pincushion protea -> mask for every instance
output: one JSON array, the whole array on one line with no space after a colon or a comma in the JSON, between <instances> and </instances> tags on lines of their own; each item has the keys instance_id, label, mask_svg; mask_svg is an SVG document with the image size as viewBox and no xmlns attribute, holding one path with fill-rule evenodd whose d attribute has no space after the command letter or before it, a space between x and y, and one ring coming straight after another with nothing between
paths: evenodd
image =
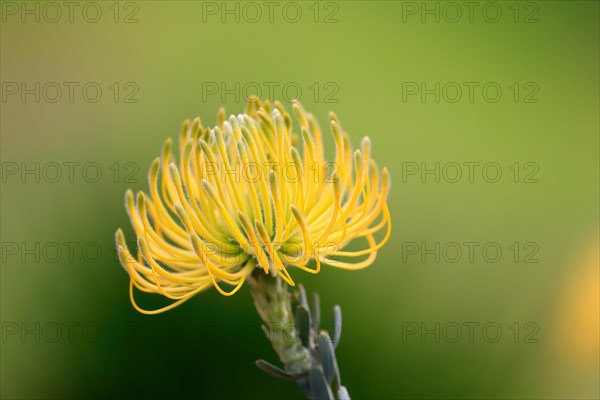
<instances>
[{"instance_id":1,"label":"pincushion protea","mask_svg":"<svg viewBox=\"0 0 600 400\"><path fill-rule=\"evenodd\" d=\"M293 119L279 102L272 103L254 98L249 100L244 114L227 116L222 108L218 115L218 125L212 128L203 127L199 119L184 122L180 138L179 161L172 155L172 139L165 142L160 158L154 160L149 172L149 194L127 191L125 205L137 237L137 258L131 255L121 229L115 232L119 259L130 277L130 298L135 308L142 313L153 314L171 309L213 285L223 295L233 295L255 269L282 279L290 285L295 284L287 268L296 267L311 273L319 273L322 263L341 268L355 270L370 265L390 235L391 221L386 200L390 186L387 168L380 172L370 154L370 140L365 136L359 149L353 152L349 137L335 114L329 113L330 125L336 148L335 161L330 163L325 162L321 131L313 115L306 112L297 101L292 106L301 135L296 134ZM162 294L175 302L158 310L143 310L134 300L134 286L144 292ZM358 238L365 238L367 246L362 251L342 251L345 245ZM374 235L387 226L386 234L378 244ZM230 290L225 289L223 284L232 285ZM307 266L314 259L314 267Z\"/></svg>"}]
</instances>

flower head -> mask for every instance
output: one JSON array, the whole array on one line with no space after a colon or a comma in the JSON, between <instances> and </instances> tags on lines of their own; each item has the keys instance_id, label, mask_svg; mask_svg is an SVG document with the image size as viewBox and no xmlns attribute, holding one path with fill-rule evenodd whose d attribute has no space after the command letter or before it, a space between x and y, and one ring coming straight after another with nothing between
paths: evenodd
<instances>
[{"instance_id":1,"label":"flower head","mask_svg":"<svg viewBox=\"0 0 600 400\"><path fill-rule=\"evenodd\" d=\"M144 313L157 313L175 307L199 292L213 286L224 295L231 295L238 291L245 279L256 268L280 277L291 286L295 284L287 269L294 266L313 274L320 272L321 263L350 270L363 268L371 264L391 233L391 220L386 201L390 186L387 168L380 172L370 154L370 140L365 136L359 149L353 152L349 137L333 112L329 116L336 152L334 162L325 162L321 131L313 115L306 112L298 102L294 102L293 111L300 134L296 133L292 116L279 104L253 98L248 101L245 113L227 117L223 109L219 112L217 125L212 128L204 127L199 119L184 122L181 133L178 160L173 156L171 139L166 140L160 157L154 160L149 172L149 193L127 191L125 205L137 237L137 258L130 253L122 231L117 230L116 237L119 260L130 276L130 297L135 308ZM134 286L144 292L162 294L175 302L159 310L145 311L138 306L133 295ZM367 248L357 251L342 251L347 244L358 238L366 240ZM374 234L387 227L384 238L378 243ZM314 266L308 266L310 260L315 260Z\"/></svg>"}]
</instances>

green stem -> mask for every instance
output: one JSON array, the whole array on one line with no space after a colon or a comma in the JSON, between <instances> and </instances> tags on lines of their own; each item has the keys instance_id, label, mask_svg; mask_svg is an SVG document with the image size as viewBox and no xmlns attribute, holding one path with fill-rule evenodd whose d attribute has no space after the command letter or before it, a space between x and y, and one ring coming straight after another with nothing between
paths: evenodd
<instances>
[{"instance_id":1,"label":"green stem","mask_svg":"<svg viewBox=\"0 0 600 400\"><path fill-rule=\"evenodd\" d=\"M299 375L307 373L311 367L311 356L308 350L303 346L295 326L294 314L292 310L291 297L286 284L280 278L265 274L262 270L257 269L247 278L255 306L264 324L263 329L272 344L287 372L292 375Z\"/></svg>"},{"instance_id":2,"label":"green stem","mask_svg":"<svg viewBox=\"0 0 600 400\"><path fill-rule=\"evenodd\" d=\"M257 310L264 323L263 328L284 366L285 371L261 359L256 362L257 367L277 378L295 381L310 400L351 400L347 389L342 385L335 351L339 338L341 326L341 310L339 306L334 306L334 321L335 329L333 338L324 330L319 331L320 317L320 303L319 296L315 294L312 306L308 301L304 288L300 284L293 296L288 291L288 286L281 278L268 275L257 269L248 278L251 293Z\"/></svg>"}]
</instances>

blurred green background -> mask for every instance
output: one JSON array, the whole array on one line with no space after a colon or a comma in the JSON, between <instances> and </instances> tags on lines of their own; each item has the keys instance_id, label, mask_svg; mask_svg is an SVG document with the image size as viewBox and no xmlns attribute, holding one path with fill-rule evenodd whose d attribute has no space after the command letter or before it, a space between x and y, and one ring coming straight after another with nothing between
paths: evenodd
<instances>
[{"instance_id":1,"label":"blurred green background","mask_svg":"<svg viewBox=\"0 0 600 400\"><path fill-rule=\"evenodd\" d=\"M1 397L9 399L50 398L298 398L303 395L293 384L275 380L254 367L254 359L278 360L263 335L247 287L229 299L210 289L168 313L150 317L135 312L128 300L128 278L114 257L113 236L117 227L124 227L128 240L134 239L123 205L125 189L147 190L146 171L167 136L177 137L182 120L200 115L205 125L213 124L221 104L231 113L242 112L244 94L272 95L287 104L298 88L301 101L326 126L327 111L335 110L356 145L365 134L372 138L374 159L390 169L393 183L389 203L393 221L393 235L373 266L356 273L327 267L317 276L293 270L294 280L321 294L327 326L334 303L343 306L344 329L338 351L342 378L354 398L415 398L590 399L599 397L598 291L599 9L598 1L478 2L471 11L463 3L379 1L275 2L271 17L266 2L75 2L71 13L63 3L2 2L1 47L1 148L2 170L1 213ZM165 304L161 298L142 298L148 306ZM327 136L327 151L332 155L332 140ZM457 163L463 175L454 180ZM496 169L503 174L494 184ZM62 175L55 180L57 164Z\"/></svg>"}]
</instances>

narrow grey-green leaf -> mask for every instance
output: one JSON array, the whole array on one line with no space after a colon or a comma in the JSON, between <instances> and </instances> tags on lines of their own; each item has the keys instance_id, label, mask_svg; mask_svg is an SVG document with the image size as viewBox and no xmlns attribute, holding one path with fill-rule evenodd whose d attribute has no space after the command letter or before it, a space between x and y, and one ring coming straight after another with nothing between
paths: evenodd
<instances>
[{"instance_id":1,"label":"narrow grey-green leaf","mask_svg":"<svg viewBox=\"0 0 600 400\"><path fill-rule=\"evenodd\" d=\"M327 332L321 331L317 339L318 352L319 352L324 374L328 383L331 383L336 371L336 360L333 346L330 338Z\"/></svg>"},{"instance_id":2,"label":"narrow grey-green leaf","mask_svg":"<svg viewBox=\"0 0 600 400\"><path fill-rule=\"evenodd\" d=\"M270 363L264 360L260 359L255 361L255 363L258 368L271 375L277 378L285 380L294 380L295 378L291 375Z\"/></svg>"},{"instance_id":3,"label":"narrow grey-green leaf","mask_svg":"<svg viewBox=\"0 0 600 400\"><path fill-rule=\"evenodd\" d=\"M342 318L341 307L338 305L336 305L333 310L334 314L334 326L332 334L334 348L337 348L338 345L340 340L342 329Z\"/></svg>"},{"instance_id":4,"label":"narrow grey-green leaf","mask_svg":"<svg viewBox=\"0 0 600 400\"><path fill-rule=\"evenodd\" d=\"M340 386L340 388L338 390L337 396L337 400L351 400L351 399L347 390L345 386Z\"/></svg>"},{"instance_id":5,"label":"narrow grey-green leaf","mask_svg":"<svg viewBox=\"0 0 600 400\"><path fill-rule=\"evenodd\" d=\"M311 310L312 324L313 330L318 331L320 327L321 310L320 309L320 298L318 294L319 293L314 293L313 296L313 300Z\"/></svg>"},{"instance_id":6,"label":"narrow grey-green leaf","mask_svg":"<svg viewBox=\"0 0 600 400\"><path fill-rule=\"evenodd\" d=\"M309 384L308 375L309 374L304 374L306 375L299 376L295 379L300 388L307 398L311 398L312 393L311 392Z\"/></svg>"},{"instance_id":7,"label":"narrow grey-green leaf","mask_svg":"<svg viewBox=\"0 0 600 400\"><path fill-rule=\"evenodd\" d=\"M309 309L309 304L308 304L306 292L302 284L301 283L298 287L297 295L298 297L299 304L303 306L307 309Z\"/></svg>"},{"instance_id":8,"label":"narrow grey-green leaf","mask_svg":"<svg viewBox=\"0 0 600 400\"><path fill-rule=\"evenodd\" d=\"M334 400L334 396L326 381L323 371L317 368L312 368L309 372L309 384L311 392L311 400Z\"/></svg>"},{"instance_id":9,"label":"narrow grey-green leaf","mask_svg":"<svg viewBox=\"0 0 600 400\"><path fill-rule=\"evenodd\" d=\"M296 309L295 316L296 329L304 347L309 347L310 341L310 316L308 310L303 305L298 305Z\"/></svg>"}]
</instances>

